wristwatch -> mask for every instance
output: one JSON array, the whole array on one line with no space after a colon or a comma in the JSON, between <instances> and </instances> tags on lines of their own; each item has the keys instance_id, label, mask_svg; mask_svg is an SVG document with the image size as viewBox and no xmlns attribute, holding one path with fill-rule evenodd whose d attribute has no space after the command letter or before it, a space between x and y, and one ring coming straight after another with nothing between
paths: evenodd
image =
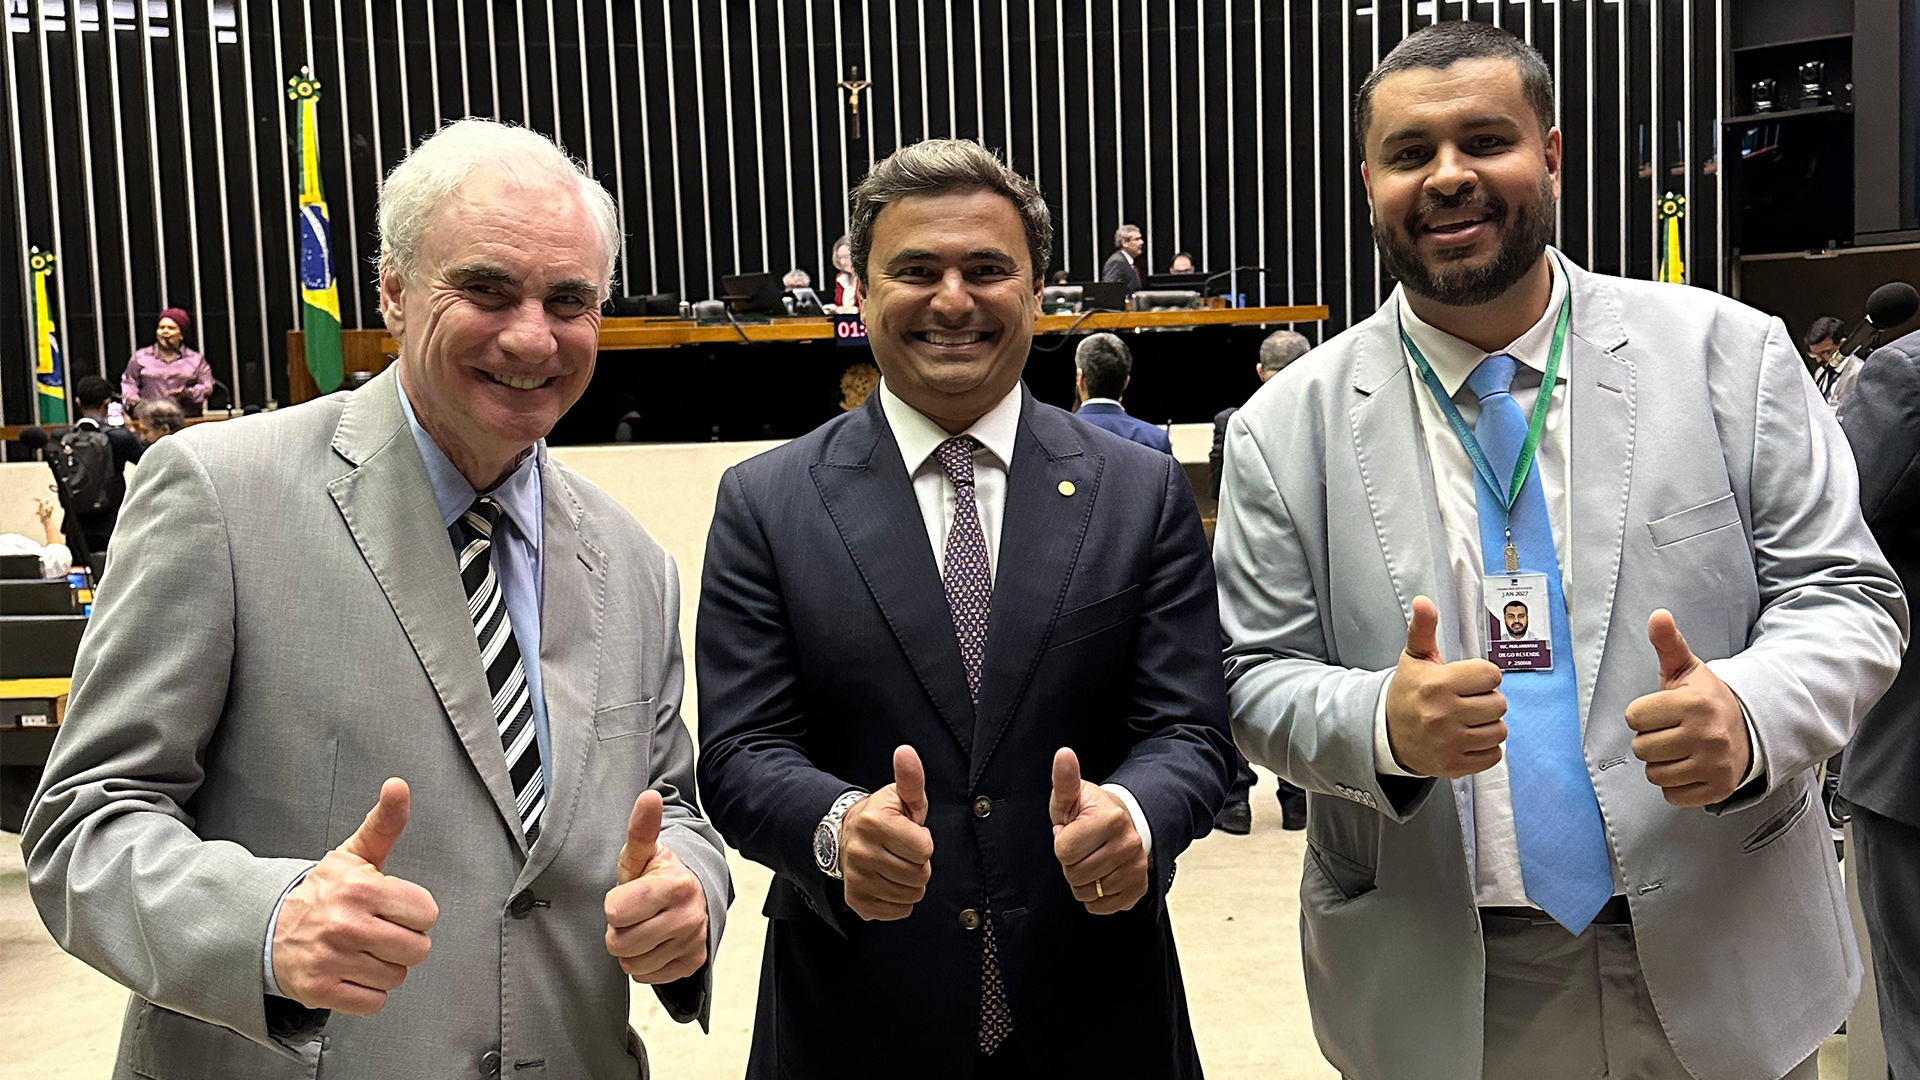
<instances>
[{"instance_id":1,"label":"wristwatch","mask_svg":"<svg viewBox=\"0 0 1920 1080\"><path fill-rule=\"evenodd\" d=\"M840 863L840 834L843 817L851 807L868 796L868 792L853 788L838 797L816 827L813 840L814 855L817 867L824 873L833 879L844 879Z\"/></svg>"}]
</instances>

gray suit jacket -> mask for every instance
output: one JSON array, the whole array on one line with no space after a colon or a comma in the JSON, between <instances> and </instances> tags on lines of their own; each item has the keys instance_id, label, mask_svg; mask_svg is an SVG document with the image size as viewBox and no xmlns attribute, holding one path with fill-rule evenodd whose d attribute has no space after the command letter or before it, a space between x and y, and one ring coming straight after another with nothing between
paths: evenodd
<instances>
[{"instance_id":1,"label":"gray suit jacket","mask_svg":"<svg viewBox=\"0 0 1920 1080\"><path fill-rule=\"evenodd\" d=\"M1777 1078L1809 1056L1846 1016L1861 974L1835 862L1808 770L1836 750L1895 673L1908 619L1898 584L1860 518L1853 459L1781 323L1715 294L1572 271L1572 626L1587 762L1632 911L1645 978L1676 1054L1702 1080ZM1478 1080L1482 1068L1484 960L1475 905L1471 783L1380 777L1374 757L1375 707L1402 650L1413 597L1430 595L1443 612L1478 598L1455 597L1414 395L1424 393L1402 356L1392 303L1269 381L1230 422L1216 549L1235 733L1244 753L1310 791L1309 852L1301 884L1304 960L1316 1034L1331 1063L1354 1080ZM1671 608L1691 646L1742 699L1759 733L1765 774L1712 812L1672 808L1631 753L1626 705L1659 686L1645 621L1656 607ZM1443 616L1440 645L1450 660L1472 655Z\"/></svg>"},{"instance_id":2,"label":"gray suit jacket","mask_svg":"<svg viewBox=\"0 0 1920 1080\"><path fill-rule=\"evenodd\" d=\"M702 880L716 949L732 889L718 838L694 806L693 746L679 715L682 679L676 572L667 554L607 495L543 457L542 671L552 734L552 792L540 843L528 854L450 546L390 371L363 389L274 414L193 428L159 442L145 457L116 534L115 559L76 665L70 710L23 837L33 899L60 945L132 990L116 1074L162 1077L473 1077L493 1052L505 1076L644 1077L645 1052L628 1025L630 982L604 948L604 902L635 796L650 785L665 795L664 841ZM270 915L290 882L356 829L388 775L410 782L413 814L386 870L428 888L440 906L431 954L373 1017L331 1016L263 995L263 949ZM710 968L659 993L675 1019L707 1018Z\"/></svg>"}]
</instances>

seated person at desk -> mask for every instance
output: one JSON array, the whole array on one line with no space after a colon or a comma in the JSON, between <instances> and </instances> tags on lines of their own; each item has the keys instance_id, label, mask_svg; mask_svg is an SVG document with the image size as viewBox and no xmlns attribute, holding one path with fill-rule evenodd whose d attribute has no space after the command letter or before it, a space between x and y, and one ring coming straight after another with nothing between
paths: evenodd
<instances>
[{"instance_id":1,"label":"seated person at desk","mask_svg":"<svg viewBox=\"0 0 1920 1080\"><path fill-rule=\"evenodd\" d=\"M803 269L797 267L788 271L782 278L782 287L787 290L791 290L811 287L810 275Z\"/></svg>"},{"instance_id":2,"label":"seated person at desk","mask_svg":"<svg viewBox=\"0 0 1920 1080\"><path fill-rule=\"evenodd\" d=\"M214 375L202 354L183 343L192 321L181 308L167 308L160 313L155 332L155 343L136 351L130 358L122 376L121 395L125 406L131 410L141 401L164 398L176 401L186 416L200 416L204 411L204 404L214 385Z\"/></svg>"},{"instance_id":3,"label":"seated person at desk","mask_svg":"<svg viewBox=\"0 0 1920 1080\"><path fill-rule=\"evenodd\" d=\"M836 271L833 280L834 293L833 308L837 313L858 314L860 307L860 302L856 289L857 280L854 273L849 238L843 235L834 243L831 259Z\"/></svg>"},{"instance_id":4,"label":"seated person at desk","mask_svg":"<svg viewBox=\"0 0 1920 1080\"><path fill-rule=\"evenodd\" d=\"M64 578L72 568L73 563L71 551L61 540L59 531L52 524L56 506L50 497L36 496L34 513L39 525L42 543L27 535L16 533L0 533L0 555L33 555L39 559L42 577L49 580ZM48 496L53 494L49 483Z\"/></svg>"},{"instance_id":5,"label":"seated person at desk","mask_svg":"<svg viewBox=\"0 0 1920 1080\"><path fill-rule=\"evenodd\" d=\"M186 418L181 408L176 402L166 399L141 401L132 411L132 426L135 432L146 445L150 446L164 436L183 430L186 425Z\"/></svg>"},{"instance_id":6,"label":"seated person at desk","mask_svg":"<svg viewBox=\"0 0 1920 1080\"><path fill-rule=\"evenodd\" d=\"M1167 273L1171 275L1190 275L1198 272L1190 253L1182 251L1175 255L1168 269Z\"/></svg>"},{"instance_id":7,"label":"seated person at desk","mask_svg":"<svg viewBox=\"0 0 1920 1080\"><path fill-rule=\"evenodd\" d=\"M1075 353L1077 416L1082 420L1125 438L1168 454L1172 453L1169 435L1162 428L1129 415L1119 400L1130 380L1131 356L1126 344L1116 335L1103 332L1090 335L1080 342Z\"/></svg>"}]
</instances>

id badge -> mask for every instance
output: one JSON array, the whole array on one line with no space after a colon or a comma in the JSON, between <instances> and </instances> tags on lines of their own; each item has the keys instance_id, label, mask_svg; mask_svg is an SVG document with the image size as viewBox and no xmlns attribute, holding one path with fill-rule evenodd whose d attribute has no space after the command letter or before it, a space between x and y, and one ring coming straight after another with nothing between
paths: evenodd
<instances>
[{"instance_id":1,"label":"id badge","mask_svg":"<svg viewBox=\"0 0 1920 1080\"><path fill-rule=\"evenodd\" d=\"M1550 601L1546 575L1538 572L1483 576L1483 602L1485 610L1486 658L1504 671L1548 671L1552 670Z\"/></svg>"}]
</instances>

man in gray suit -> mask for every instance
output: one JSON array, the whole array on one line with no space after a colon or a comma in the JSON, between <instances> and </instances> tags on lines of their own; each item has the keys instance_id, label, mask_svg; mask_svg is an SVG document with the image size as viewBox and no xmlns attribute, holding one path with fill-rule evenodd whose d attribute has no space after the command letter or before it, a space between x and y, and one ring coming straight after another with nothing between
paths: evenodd
<instances>
[{"instance_id":1,"label":"man in gray suit","mask_svg":"<svg viewBox=\"0 0 1920 1080\"><path fill-rule=\"evenodd\" d=\"M711 966L732 889L718 838L694 806L693 745L681 721L677 577L671 558L609 496L549 460L542 438L589 383L618 234L612 199L546 138L486 121L460 121L427 140L390 174L381 196L380 310L401 349L398 364L363 388L282 412L191 429L149 450L119 525L114 566L75 667L72 706L23 837L33 899L62 947L132 989L115 1075L228 1077L646 1076L646 1052L628 1025L629 979L651 985L675 1020L707 1019Z\"/></svg>"},{"instance_id":2,"label":"man in gray suit","mask_svg":"<svg viewBox=\"0 0 1920 1080\"><path fill-rule=\"evenodd\" d=\"M1307 988L1322 1052L1355 1080L1611 1077L1728 1080L1815 1076L1815 1050L1845 1017L1861 976L1832 850L1821 825L1812 775L1894 676L1908 621L1899 585L1861 519L1849 450L1781 323L1705 291L1591 275L1549 247L1562 162L1548 70L1533 49L1488 24L1445 22L1408 37L1364 83L1356 108L1377 245L1400 286L1385 307L1274 378L1230 422L1216 549L1234 728L1244 752L1310 791L1308 852L1300 890ZM1533 641L1493 640L1505 601L1527 596Z\"/></svg>"}]
</instances>

